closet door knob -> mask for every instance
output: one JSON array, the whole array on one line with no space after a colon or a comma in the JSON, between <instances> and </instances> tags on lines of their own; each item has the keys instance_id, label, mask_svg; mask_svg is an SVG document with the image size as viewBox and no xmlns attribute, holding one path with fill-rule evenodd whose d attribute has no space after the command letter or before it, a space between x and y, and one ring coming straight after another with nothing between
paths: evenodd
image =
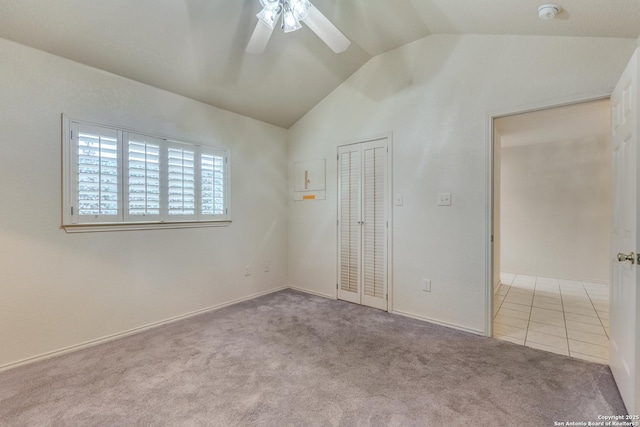
<instances>
[{"instance_id":1,"label":"closet door knob","mask_svg":"<svg viewBox=\"0 0 640 427\"><path fill-rule=\"evenodd\" d=\"M631 254L618 253L617 255L617 259L619 262L630 261L633 265L635 262L635 257L634 252L629 253Z\"/></svg>"}]
</instances>

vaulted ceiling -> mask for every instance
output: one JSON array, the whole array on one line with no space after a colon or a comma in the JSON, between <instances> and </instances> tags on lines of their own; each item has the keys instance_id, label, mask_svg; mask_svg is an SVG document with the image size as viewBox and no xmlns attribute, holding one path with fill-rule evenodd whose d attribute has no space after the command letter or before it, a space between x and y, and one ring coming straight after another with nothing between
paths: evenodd
<instances>
[{"instance_id":1,"label":"vaulted ceiling","mask_svg":"<svg viewBox=\"0 0 640 427\"><path fill-rule=\"evenodd\" d=\"M526 0L312 0L315 6L337 26L353 43L345 53L335 54L306 27L293 33L285 34L276 29L263 55L246 54L245 48L257 21L255 15L261 8L258 0L1 0L0 5L0 37L7 39L119 75L276 125L288 128L369 59L374 56L432 34L502 34L636 38L640 35L640 0L597 1L593 0L561 0L564 10L555 20L543 21L537 18L537 8L544 1Z\"/></svg>"}]
</instances>

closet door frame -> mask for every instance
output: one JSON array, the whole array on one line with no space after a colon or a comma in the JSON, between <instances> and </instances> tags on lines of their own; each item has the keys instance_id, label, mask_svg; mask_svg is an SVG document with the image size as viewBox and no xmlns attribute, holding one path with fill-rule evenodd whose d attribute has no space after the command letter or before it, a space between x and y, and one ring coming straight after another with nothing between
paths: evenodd
<instances>
[{"instance_id":1,"label":"closet door frame","mask_svg":"<svg viewBox=\"0 0 640 427\"><path fill-rule=\"evenodd\" d=\"M341 255L340 244L340 212L341 190L340 186L341 182L340 175L341 171L340 164L340 152L350 146L359 146L361 168L364 164L364 148L366 143L386 142L387 151L386 162L386 195L385 212L387 220L386 241L386 264L385 268L386 278L386 311L393 312L393 208L393 148L392 133L382 134L368 138L355 140L341 144L337 148L337 154L336 185L337 189L336 206L337 227L336 232L336 299L340 299L361 304L364 298L363 281L362 277L358 277L358 284L359 288L357 296L358 301L347 298L340 297L340 259ZM360 266L362 266L362 245L361 243L358 255L358 261ZM360 221L362 221L363 212L362 206L360 203ZM360 242L362 242L362 230L360 233ZM362 275L362 268L359 268L359 275ZM363 188L362 177L361 179L361 188Z\"/></svg>"}]
</instances>

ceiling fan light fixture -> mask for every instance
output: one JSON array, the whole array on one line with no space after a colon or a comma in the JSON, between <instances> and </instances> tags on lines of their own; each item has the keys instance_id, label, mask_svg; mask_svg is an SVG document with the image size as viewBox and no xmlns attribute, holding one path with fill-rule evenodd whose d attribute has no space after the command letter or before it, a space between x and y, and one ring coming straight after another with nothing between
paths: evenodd
<instances>
[{"instance_id":1,"label":"ceiling fan light fixture","mask_svg":"<svg viewBox=\"0 0 640 427\"><path fill-rule=\"evenodd\" d=\"M300 21L302 21L308 17L309 11L311 7L311 4L309 0L289 0L292 10L296 18Z\"/></svg>"},{"instance_id":2,"label":"ceiling fan light fixture","mask_svg":"<svg viewBox=\"0 0 640 427\"><path fill-rule=\"evenodd\" d=\"M257 18L271 29L273 30L281 14L281 8L279 2L272 2L272 3L265 5L262 11L257 14Z\"/></svg>"},{"instance_id":3,"label":"ceiling fan light fixture","mask_svg":"<svg viewBox=\"0 0 640 427\"><path fill-rule=\"evenodd\" d=\"M280 0L260 0L260 3L263 8L266 7L270 7L268 8L274 9L278 7L280 3Z\"/></svg>"},{"instance_id":4,"label":"ceiling fan light fixture","mask_svg":"<svg viewBox=\"0 0 640 427\"><path fill-rule=\"evenodd\" d=\"M259 21L256 26L247 45L246 52L250 54L260 54L264 52L276 25L282 16L281 27L285 33L291 32L302 28L301 22L305 23L308 28L313 32L332 50L336 53L344 52L349 46L350 42L338 28L327 19L317 8L312 5L310 0L258 0L264 9L256 15Z\"/></svg>"},{"instance_id":5,"label":"ceiling fan light fixture","mask_svg":"<svg viewBox=\"0 0 640 427\"><path fill-rule=\"evenodd\" d=\"M285 5L285 9L282 22L282 27L284 32L287 33L298 30L302 27L299 21L296 17L292 9Z\"/></svg>"}]
</instances>

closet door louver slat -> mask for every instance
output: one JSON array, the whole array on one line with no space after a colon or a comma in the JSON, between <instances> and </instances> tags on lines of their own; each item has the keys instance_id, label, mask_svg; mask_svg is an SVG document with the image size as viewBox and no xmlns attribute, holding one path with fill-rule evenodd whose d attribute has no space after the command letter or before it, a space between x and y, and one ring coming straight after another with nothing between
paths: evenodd
<instances>
[{"instance_id":1,"label":"closet door louver slat","mask_svg":"<svg viewBox=\"0 0 640 427\"><path fill-rule=\"evenodd\" d=\"M377 298L384 298L385 270L385 232L386 226L385 203L385 180L386 150L380 147L365 149L364 166L363 218L364 222L363 243L363 282L365 295Z\"/></svg>"},{"instance_id":2,"label":"closet door louver slat","mask_svg":"<svg viewBox=\"0 0 640 427\"><path fill-rule=\"evenodd\" d=\"M359 278L360 268L360 187L361 163L360 152L347 149L341 152L339 158L339 190L340 194L339 209L339 298L355 302L360 302Z\"/></svg>"}]
</instances>

